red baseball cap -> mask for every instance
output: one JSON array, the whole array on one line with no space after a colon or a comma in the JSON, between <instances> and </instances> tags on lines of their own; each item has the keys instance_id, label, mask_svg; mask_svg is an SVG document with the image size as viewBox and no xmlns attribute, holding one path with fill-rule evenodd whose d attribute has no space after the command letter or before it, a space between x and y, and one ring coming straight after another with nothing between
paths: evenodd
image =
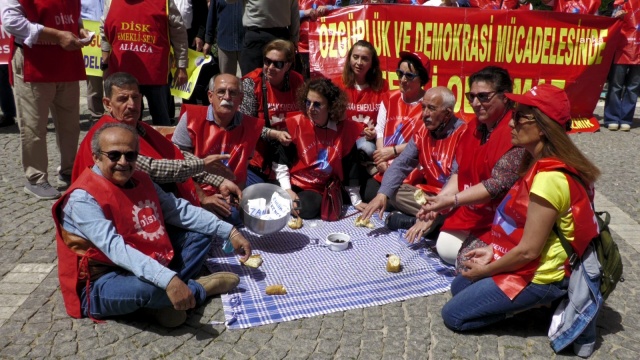
<instances>
[{"instance_id":1,"label":"red baseball cap","mask_svg":"<svg viewBox=\"0 0 640 360\"><path fill-rule=\"evenodd\" d=\"M553 85L547 84L538 84L524 94L520 95L509 93L505 93L506 97L520 104L538 108L543 113L566 129L567 123L571 120L570 109L570 103L567 95L565 91Z\"/></svg>"},{"instance_id":2,"label":"red baseball cap","mask_svg":"<svg viewBox=\"0 0 640 360\"><path fill-rule=\"evenodd\" d=\"M429 58L419 53L403 51L399 53L400 59L410 58L419 63L423 64L423 65L429 74L430 70L430 62Z\"/></svg>"}]
</instances>

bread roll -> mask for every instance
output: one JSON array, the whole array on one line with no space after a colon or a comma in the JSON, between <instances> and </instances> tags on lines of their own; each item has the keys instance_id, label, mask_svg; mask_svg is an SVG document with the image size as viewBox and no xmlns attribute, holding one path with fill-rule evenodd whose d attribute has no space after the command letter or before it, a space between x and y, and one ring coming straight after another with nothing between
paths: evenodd
<instances>
[{"instance_id":1,"label":"bread roll","mask_svg":"<svg viewBox=\"0 0 640 360\"><path fill-rule=\"evenodd\" d=\"M400 258L396 255L392 254L388 254L387 257L386 271L396 273L401 271L401 269Z\"/></svg>"},{"instance_id":2,"label":"bread roll","mask_svg":"<svg viewBox=\"0 0 640 360\"><path fill-rule=\"evenodd\" d=\"M362 219L362 217L360 216L358 216L355 221L355 226L360 227L365 227L373 229L376 226L369 220L371 219Z\"/></svg>"},{"instance_id":3,"label":"bread roll","mask_svg":"<svg viewBox=\"0 0 640 360\"><path fill-rule=\"evenodd\" d=\"M427 201L426 198L426 194L421 189L417 189L414 193L414 198L418 204L422 205L426 205Z\"/></svg>"},{"instance_id":4,"label":"bread roll","mask_svg":"<svg viewBox=\"0 0 640 360\"><path fill-rule=\"evenodd\" d=\"M303 225L303 220L299 217L292 217L287 224L290 228L295 230L300 229Z\"/></svg>"},{"instance_id":5,"label":"bread roll","mask_svg":"<svg viewBox=\"0 0 640 360\"><path fill-rule=\"evenodd\" d=\"M287 294L286 288L281 284L276 284L274 285L270 285L266 287L266 294L269 295L283 295Z\"/></svg>"},{"instance_id":6,"label":"bread roll","mask_svg":"<svg viewBox=\"0 0 640 360\"><path fill-rule=\"evenodd\" d=\"M263 259L262 259L260 254L257 254L250 256L246 261L242 262L245 266L253 268L257 268L261 266L263 262Z\"/></svg>"}]
</instances>

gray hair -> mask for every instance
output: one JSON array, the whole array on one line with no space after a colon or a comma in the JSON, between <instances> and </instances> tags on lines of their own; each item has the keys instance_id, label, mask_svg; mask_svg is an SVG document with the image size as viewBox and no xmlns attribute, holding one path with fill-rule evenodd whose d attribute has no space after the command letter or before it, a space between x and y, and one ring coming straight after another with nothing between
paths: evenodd
<instances>
[{"instance_id":1,"label":"gray hair","mask_svg":"<svg viewBox=\"0 0 640 360\"><path fill-rule=\"evenodd\" d=\"M442 86L438 86L427 90L427 93L432 92L434 92L441 97L442 101L441 107L445 108L454 108L456 101L455 96L451 90L446 87Z\"/></svg>"},{"instance_id":2,"label":"gray hair","mask_svg":"<svg viewBox=\"0 0 640 360\"><path fill-rule=\"evenodd\" d=\"M210 80L208 86L208 90L213 92L215 85L215 81L218 76L225 75L231 75L237 78L239 85L239 90L242 94L244 92L244 88L242 79L232 74L221 73L214 75Z\"/></svg>"},{"instance_id":3,"label":"gray hair","mask_svg":"<svg viewBox=\"0 0 640 360\"><path fill-rule=\"evenodd\" d=\"M135 129L131 126L118 122L113 123L107 123L101 126L93 135L91 139L91 150L94 155L99 155L101 150L99 141L100 137L105 130L112 128L120 128L130 132L134 135L135 141L136 142L135 147L136 151L139 151L139 143L138 136Z\"/></svg>"}]
</instances>

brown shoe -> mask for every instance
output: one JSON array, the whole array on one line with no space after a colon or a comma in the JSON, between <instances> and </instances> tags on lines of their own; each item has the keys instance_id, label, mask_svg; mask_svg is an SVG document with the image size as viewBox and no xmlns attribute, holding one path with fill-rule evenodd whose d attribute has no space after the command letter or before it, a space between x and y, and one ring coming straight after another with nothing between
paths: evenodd
<instances>
[{"instance_id":1,"label":"brown shoe","mask_svg":"<svg viewBox=\"0 0 640 360\"><path fill-rule=\"evenodd\" d=\"M207 297L209 297L218 294L226 293L235 288L238 284L240 280L236 274L229 272L218 272L213 274L205 276L200 277L194 280L203 286L206 292Z\"/></svg>"},{"instance_id":2,"label":"brown shoe","mask_svg":"<svg viewBox=\"0 0 640 360\"><path fill-rule=\"evenodd\" d=\"M172 328L177 327L181 325L186 321L187 317L186 311L182 310L176 310L172 307L168 307L166 308L159 309L143 308L139 310L144 314L151 317L160 325L167 328Z\"/></svg>"}]
</instances>

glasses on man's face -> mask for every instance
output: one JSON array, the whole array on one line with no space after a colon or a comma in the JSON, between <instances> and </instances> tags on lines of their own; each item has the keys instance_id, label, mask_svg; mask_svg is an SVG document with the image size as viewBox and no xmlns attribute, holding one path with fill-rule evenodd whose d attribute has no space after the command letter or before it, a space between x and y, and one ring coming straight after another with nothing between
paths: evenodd
<instances>
[{"instance_id":1,"label":"glasses on man's face","mask_svg":"<svg viewBox=\"0 0 640 360\"><path fill-rule=\"evenodd\" d=\"M399 69L397 69L396 72L397 75L399 80L401 80L403 76L409 81L411 81L420 75L413 73L409 72L405 72Z\"/></svg>"},{"instance_id":2,"label":"glasses on man's face","mask_svg":"<svg viewBox=\"0 0 640 360\"><path fill-rule=\"evenodd\" d=\"M534 122L536 121L536 117L532 114L526 114L520 111L517 111L513 113L513 118L512 116L515 125L518 125L529 122Z\"/></svg>"},{"instance_id":3,"label":"glasses on man's face","mask_svg":"<svg viewBox=\"0 0 640 360\"><path fill-rule=\"evenodd\" d=\"M216 91L215 89L215 93L219 98L223 98L227 92L228 94L229 92L229 96L233 98L237 97L239 95L239 91L238 90L230 89L217 89Z\"/></svg>"},{"instance_id":4,"label":"glasses on man's face","mask_svg":"<svg viewBox=\"0 0 640 360\"><path fill-rule=\"evenodd\" d=\"M475 93L469 92L465 93L465 96L470 103L473 103L474 99L476 99L477 98L479 102L484 103L488 102L499 92L495 91L490 91L492 92L483 92Z\"/></svg>"},{"instance_id":5,"label":"glasses on man's face","mask_svg":"<svg viewBox=\"0 0 640 360\"><path fill-rule=\"evenodd\" d=\"M123 155L125 159L125 160L130 163L136 161L139 155L139 153L135 151L122 152L114 150L112 151L105 152L103 151L99 151L99 153L105 155L110 161L114 162L118 162L121 158Z\"/></svg>"},{"instance_id":6,"label":"glasses on man's face","mask_svg":"<svg viewBox=\"0 0 640 360\"><path fill-rule=\"evenodd\" d=\"M268 68L269 67L273 64L277 69L283 69L283 68L287 62L285 61L275 61L270 59L266 57L264 57L263 60L264 65Z\"/></svg>"},{"instance_id":7,"label":"glasses on man's face","mask_svg":"<svg viewBox=\"0 0 640 360\"><path fill-rule=\"evenodd\" d=\"M317 110L321 109L323 106L323 104L318 101L312 101L306 98L305 103L306 108L312 107Z\"/></svg>"}]
</instances>

